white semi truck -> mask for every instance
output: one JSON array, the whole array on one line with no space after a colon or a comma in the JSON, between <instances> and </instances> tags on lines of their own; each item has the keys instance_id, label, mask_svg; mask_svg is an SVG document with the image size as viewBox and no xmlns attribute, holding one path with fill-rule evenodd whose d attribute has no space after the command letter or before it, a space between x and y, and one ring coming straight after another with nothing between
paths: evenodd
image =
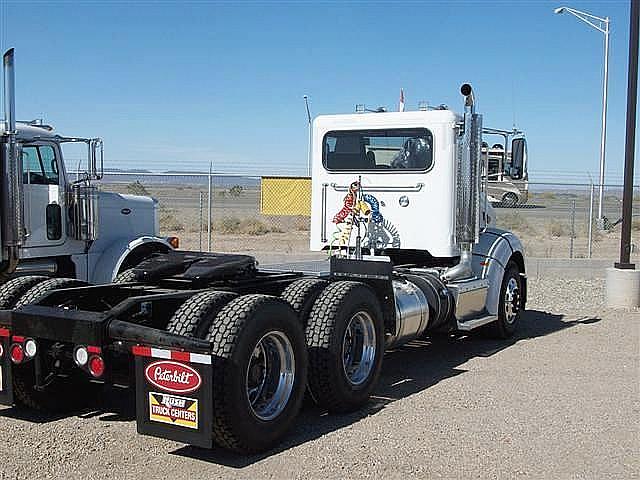
<instances>
[{"instance_id":1,"label":"white semi truck","mask_svg":"<svg viewBox=\"0 0 640 480\"><path fill-rule=\"evenodd\" d=\"M467 83L460 89L466 102L463 115L449 110L321 116L313 121L311 158L313 164L311 249L328 251L329 260L304 267L259 268L250 256L177 251L155 254L132 269L129 283L53 288L37 285L0 313L0 403L47 410L73 408L92 398L101 384L129 384L136 387L137 432L208 448L217 445L240 452L258 452L275 446L296 419L306 390L317 404L331 412L353 411L364 405L375 390L386 350L435 332L466 333L480 329L501 338L513 335L526 302L526 280L523 247L515 235L494 227L492 210L486 199L486 163L481 160L482 116L475 111L474 93ZM11 293L0 287L0 296Z\"/></svg>"},{"instance_id":2,"label":"white semi truck","mask_svg":"<svg viewBox=\"0 0 640 480\"><path fill-rule=\"evenodd\" d=\"M106 283L155 252L167 252L176 240L158 237L157 202L151 198L100 191L96 182L101 179L103 167L103 144L100 138L65 137L55 133L53 128L38 122L15 122L14 53L11 49L3 57L5 77L5 120L0 122L1 164L3 168L0 235L2 246L0 273L3 280L9 280L17 289L15 294L26 292L36 281L57 278L52 284L63 285L81 282ZM62 154L62 146L67 143L87 145L87 172L74 179L67 172ZM10 299L0 298L1 308Z\"/></svg>"}]
</instances>

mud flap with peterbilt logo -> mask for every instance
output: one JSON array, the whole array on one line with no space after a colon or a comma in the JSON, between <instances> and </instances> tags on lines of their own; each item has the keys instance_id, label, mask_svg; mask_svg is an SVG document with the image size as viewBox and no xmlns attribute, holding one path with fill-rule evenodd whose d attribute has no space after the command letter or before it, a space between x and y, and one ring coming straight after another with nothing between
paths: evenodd
<instances>
[{"instance_id":1,"label":"mud flap with peterbilt logo","mask_svg":"<svg viewBox=\"0 0 640 480\"><path fill-rule=\"evenodd\" d=\"M136 416L138 433L158 437L205 448L212 448L212 420L213 414L211 356L140 347L134 348L136 379Z\"/></svg>"},{"instance_id":2,"label":"mud flap with peterbilt logo","mask_svg":"<svg viewBox=\"0 0 640 480\"><path fill-rule=\"evenodd\" d=\"M0 326L0 405L13 405L12 365L10 358L10 334L9 330Z\"/></svg>"}]
</instances>

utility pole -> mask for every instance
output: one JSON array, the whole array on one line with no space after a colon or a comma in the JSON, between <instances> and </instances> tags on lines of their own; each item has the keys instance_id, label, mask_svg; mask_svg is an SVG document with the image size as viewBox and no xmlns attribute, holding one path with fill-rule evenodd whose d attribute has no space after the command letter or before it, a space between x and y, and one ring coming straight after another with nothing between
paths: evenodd
<instances>
[{"instance_id":1,"label":"utility pole","mask_svg":"<svg viewBox=\"0 0 640 480\"><path fill-rule=\"evenodd\" d=\"M624 269L635 269L635 265L630 262L633 189L633 177L635 149L636 118L637 98L638 66L638 52L639 4L639 0L631 0L628 79L626 126L626 136L625 155L622 221L619 262L615 264L615 268Z\"/></svg>"},{"instance_id":2,"label":"utility pole","mask_svg":"<svg viewBox=\"0 0 640 480\"><path fill-rule=\"evenodd\" d=\"M620 246L620 261L615 263L614 266L606 269L605 296L605 302L608 307L615 308L632 308L640 306L640 270L636 270L634 264L630 263L631 243L631 232L633 189L633 177L636 119L638 68L638 43L640 14L639 7L640 0L630 0L630 24L627 104L625 158L622 227Z\"/></svg>"}]
</instances>

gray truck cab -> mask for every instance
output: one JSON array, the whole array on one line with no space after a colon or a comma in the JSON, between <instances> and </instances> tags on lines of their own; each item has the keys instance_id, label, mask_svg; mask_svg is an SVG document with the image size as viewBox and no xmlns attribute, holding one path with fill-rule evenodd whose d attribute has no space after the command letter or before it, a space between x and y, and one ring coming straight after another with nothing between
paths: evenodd
<instances>
[{"instance_id":1,"label":"gray truck cab","mask_svg":"<svg viewBox=\"0 0 640 480\"><path fill-rule=\"evenodd\" d=\"M2 240L5 278L18 275L42 275L74 278L94 283L111 282L121 271L134 265L154 252L166 252L172 248L170 240L159 236L157 202L151 198L103 191L100 187L103 171L103 141L99 138L66 137L58 134L53 127L39 121L27 122L15 122L15 104L13 90L13 50L4 55L6 112L4 121L0 121L0 162L4 176L1 187L1 198L2 225L0 229ZM69 174L63 158L63 145L70 143L86 146L85 171Z\"/></svg>"}]
</instances>

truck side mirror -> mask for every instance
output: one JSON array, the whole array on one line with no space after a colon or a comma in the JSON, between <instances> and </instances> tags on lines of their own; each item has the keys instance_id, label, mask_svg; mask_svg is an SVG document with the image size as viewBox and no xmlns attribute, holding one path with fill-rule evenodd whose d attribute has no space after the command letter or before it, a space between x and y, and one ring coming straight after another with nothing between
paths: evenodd
<instances>
[{"instance_id":1,"label":"truck side mirror","mask_svg":"<svg viewBox=\"0 0 640 480\"><path fill-rule=\"evenodd\" d=\"M511 166L509 174L513 180L519 180L523 178L524 174L524 168L526 161L526 138L517 138L512 140L512 146L511 153L512 157Z\"/></svg>"},{"instance_id":2,"label":"truck side mirror","mask_svg":"<svg viewBox=\"0 0 640 480\"><path fill-rule=\"evenodd\" d=\"M104 165L103 140L99 138L95 138L90 140L89 145L89 177L99 180L103 177L104 169Z\"/></svg>"}]
</instances>

